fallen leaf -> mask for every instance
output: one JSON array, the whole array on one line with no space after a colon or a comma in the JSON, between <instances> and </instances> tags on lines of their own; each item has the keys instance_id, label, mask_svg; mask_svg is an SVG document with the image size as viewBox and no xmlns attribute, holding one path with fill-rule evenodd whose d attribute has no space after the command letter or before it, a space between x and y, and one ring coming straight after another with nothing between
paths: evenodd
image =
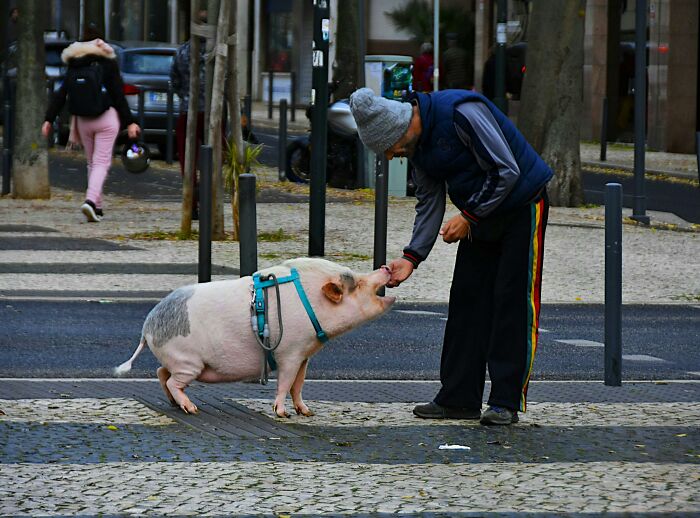
<instances>
[{"instance_id":1,"label":"fallen leaf","mask_svg":"<svg viewBox=\"0 0 700 518\"><path fill-rule=\"evenodd\" d=\"M685 437L688 435L685 433L679 433L681 434L676 434L676 437Z\"/></svg>"},{"instance_id":2,"label":"fallen leaf","mask_svg":"<svg viewBox=\"0 0 700 518\"><path fill-rule=\"evenodd\" d=\"M117 431L118 429L119 428L113 425L108 425L106 428L111 431Z\"/></svg>"}]
</instances>

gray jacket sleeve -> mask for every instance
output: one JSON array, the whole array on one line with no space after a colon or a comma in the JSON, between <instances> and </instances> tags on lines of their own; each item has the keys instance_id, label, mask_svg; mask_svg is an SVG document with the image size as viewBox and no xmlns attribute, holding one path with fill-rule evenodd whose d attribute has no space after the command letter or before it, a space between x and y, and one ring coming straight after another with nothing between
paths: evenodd
<instances>
[{"instance_id":1,"label":"gray jacket sleeve","mask_svg":"<svg viewBox=\"0 0 700 518\"><path fill-rule=\"evenodd\" d=\"M442 224L446 205L446 187L444 181L434 179L415 167L413 171L416 190L417 203L415 209L416 213L411 241L407 247L403 250L404 258L409 260L416 266L426 258L432 249Z\"/></svg>"},{"instance_id":2,"label":"gray jacket sleeve","mask_svg":"<svg viewBox=\"0 0 700 518\"><path fill-rule=\"evenodd\" d=\"M484 183L481 189L467 200L460 200L460 209L467 219L475 221L487 216L502 203L515 185L520 175L520 171L511 149L492 113L483 102L466 102L457 106L455 114L455 126L458 136L473 153L480 167L486 174Z\"/></svg>"}]
</instances>

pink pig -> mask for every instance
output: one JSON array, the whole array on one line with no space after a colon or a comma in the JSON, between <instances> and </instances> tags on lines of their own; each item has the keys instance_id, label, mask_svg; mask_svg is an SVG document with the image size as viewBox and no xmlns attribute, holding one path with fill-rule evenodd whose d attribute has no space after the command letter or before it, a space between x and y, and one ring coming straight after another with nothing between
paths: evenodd
<instances>
[{"instance_id":1,"label":"pink pig","mask_svg":"<svg viewBox=\"0 0 700 518\"><path fill-rule=\"evenodd\" d=\"M134 360L147 344L162 366L157 369L158 378L165 393L173 405L178 405L187 413L197 413L197 408L183 391L192 381L215 382L250 381L260 377L264 359L251 322L252 276L237 279L190 285L178 288L157 304L146 317L139 345L131 358L115 369L115 374L120 375L129 371ZM263 275L273 274L279 278L289 276L292 268L296 269L309 302L321 326L329 338L333 338L383 314L391 307L396 298L378 296L377 291L386 285L392 275L386 265L369 274L360 275L347 268L323 259L301 258L287 261L281 265L261 271ZM286 394L290 392L296 413L309 416L314 414L302 400L302 390L309 358L323 346L293 283L279 284L283 332L281 341L273 355L278 366L276 399L272 408L279 417L289 417L285 407ZM271 337L280 336L275 288L268 288L268 317Z\"/></svg>"}]
</instances>

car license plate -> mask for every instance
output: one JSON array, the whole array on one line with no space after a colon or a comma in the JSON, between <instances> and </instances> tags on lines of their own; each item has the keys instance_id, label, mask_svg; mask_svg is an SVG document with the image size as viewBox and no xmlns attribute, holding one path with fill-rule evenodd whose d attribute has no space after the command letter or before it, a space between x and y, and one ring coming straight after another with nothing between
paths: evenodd
<instances>
[{"instance_id":1,"label":"car license plate","mask_svg":"<svg viewBox=\"0 0 700 518\"><path fill-rule=\"evenodd\" d=\"M150 100L153 102L162 103L166 103L167 101L167 93L163 92L150 92Z\"/></svg>"}]
</instances>

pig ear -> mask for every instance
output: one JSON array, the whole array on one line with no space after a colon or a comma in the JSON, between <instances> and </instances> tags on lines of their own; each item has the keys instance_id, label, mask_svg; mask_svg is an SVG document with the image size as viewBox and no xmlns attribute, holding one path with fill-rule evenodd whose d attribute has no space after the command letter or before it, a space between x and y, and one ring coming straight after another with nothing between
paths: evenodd
<instances>
[{"instance_id":1,"label":"pig ear","mask_svg":"<svg viewBox=\"0 0 700 518\"><path fill-rule=\"evenodd\" d=\"M328 282L322 286L322 290L323 294L330 300L335 303L339 303L342 299L343 292L340 284L333 282Z\"/></svg>"}]
</instances>

